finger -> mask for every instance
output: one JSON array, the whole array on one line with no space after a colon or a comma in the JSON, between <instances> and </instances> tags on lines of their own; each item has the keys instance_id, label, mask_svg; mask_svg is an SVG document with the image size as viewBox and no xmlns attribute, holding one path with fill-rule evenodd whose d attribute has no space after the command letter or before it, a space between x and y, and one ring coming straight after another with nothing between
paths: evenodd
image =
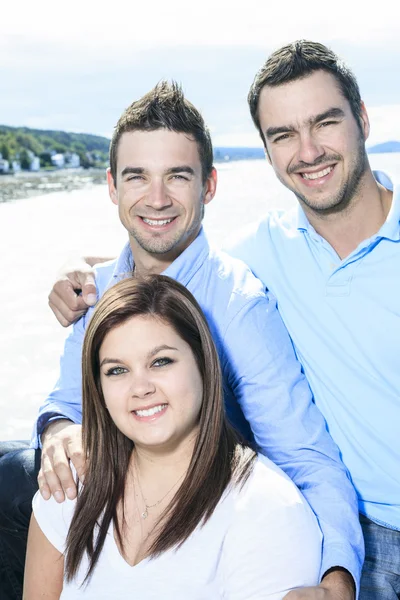
<instances>
[{"instance_id":1,"label":"finger","mask_svg":"<svg viewBox=\"0 0 400 600\"><path fill-rule=\"evenodd\" d=\"M94 271L90 273L86 273L82 282L82 295L83 299L88 306L93 306L97 301L97 290L95 282L95 278Z\"/></svg>"},{"instance_id":2,"label":"finger","mask_svg":"<svg viewBox=\"0 0 400 600\"><path fill-rule=\"evenodd\" d=\"M51 293L52 298L54 303L61 301L67 305L70 310L81 310L87 307L80 293L76 293L82 289L81 281L76 280L74 283L68 280L63 280L55 283Z\"/></svg>"},{"instance_id":3,"label":"finger","mask_svg":"<svg viewBox=\"0 0 400 600\"><path fill-rule=\"evenodd\" d=\"M61 445L55 448L52 459L53 463L52 465L55 473L62 486L62 490L70 500L76 497L76 484L73 476L68 458L65 451L64 447Z\"/></svg>"},{"instance_id":4,"label":"finger","mask_svg":"<svg viewBox=\"0 0 400 600\"><path fill-rule=\"evenodd\" d=\"M39 490L43 498L46 500L50 499L51 495L51 492L49 487L46 482L42 469L39 470L37 481L38 479L38 482Z\"/></svg>"},{"instance_id":5,"label":"finger","mask_svg":"<svg viewBox=\"0 0 400 600\"><path fill-rule=\"evenodd\" d=\"M50 459L48 455L42 453L42 467L41 469L44 480L55 500L59 503L63 502L65 498L61 483L57 475L54 470ZM45 485L42 481L42 487Z\"/></svg>"},{"instance_id":6,"label":"finger","mask_svg":"<svg viewBox=\"0 0 400 600\"><path fill-rule=\"evenodd\" d=\"M53 312L55 316L59 322L63 327L67 327L79 319L85 313L87 309L75 311L70 310L65 303L63 303L59 298L58 302L58 306L49 296L49 306Z\"/></svg>"},{"instance_id":7,"label":"finger","mask_svg":"<svg viewBox=\"0 0 400 600\"><path fill-rule=\"evenodd\" d=\"M79 478L82 483L84 482L84 478L86 469L86 464L85 457L83 451L82 441L81 436L74 440L68 443L67 450L68 455L71 461L75 468Z\"/></svg>"}]
</instances>

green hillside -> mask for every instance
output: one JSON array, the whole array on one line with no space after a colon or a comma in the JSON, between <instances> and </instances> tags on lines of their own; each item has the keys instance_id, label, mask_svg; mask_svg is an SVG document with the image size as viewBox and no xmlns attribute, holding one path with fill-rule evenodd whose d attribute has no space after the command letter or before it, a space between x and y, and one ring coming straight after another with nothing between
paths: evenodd
<instances>
[{"instance_id":1,"label":"green hillside","mask_svg":"<svg viewBox=\"0 0 400 600\"><path fill-rule=\"evenodd\" d=\"M108 159L108 153L110 140L104 137L88 134L59 131L33 129L26 127L13 127L0 125L0 151L3 159L11 161L19 159L22 167L28 151L39 157L42 168L51 165L50 154L54 152L63 154L67 152L79 154L80 162L82 167L103 166Z\"/></svg>"}]
</instances>

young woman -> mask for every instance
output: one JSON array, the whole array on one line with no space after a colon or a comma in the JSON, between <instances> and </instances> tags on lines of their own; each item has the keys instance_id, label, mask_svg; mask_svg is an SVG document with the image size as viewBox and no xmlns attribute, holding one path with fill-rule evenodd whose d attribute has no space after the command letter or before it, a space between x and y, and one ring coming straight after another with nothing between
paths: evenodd
<instances>
[{"instance_id":1,"label":"young woman","mask_svg":"<svg viewBox=\"0 0 400 600\"><path fill-rule=\"evenodd\" d=\"M76 500L57 504L53 498L45 502L39 493L34 497L25 574L24 599L111 599L216 600L282 599L291 588L318 583L322 539L314 515L292 482L271 462L248 447L231 428L224 415L222 383L217 353L204 317L194 298L183 286L165 276L155 275L145 280L127 279L112 287L99 302L87 329L83 350L83 442L87 457L86 475Z\"/></svg>"}]
</instances>

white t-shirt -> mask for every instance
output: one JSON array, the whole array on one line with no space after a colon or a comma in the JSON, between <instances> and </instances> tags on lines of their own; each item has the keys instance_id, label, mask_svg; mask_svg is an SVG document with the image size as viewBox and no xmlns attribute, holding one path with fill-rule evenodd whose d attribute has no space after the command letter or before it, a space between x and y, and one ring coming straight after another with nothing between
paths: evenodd
<instances>
[{"instance_id":1,"label":"white t-shirt","mask_svg":"<svg viewBox=\"0 0 400 600\"><path fill-rule=\"evenodd\" d=\"M80 587L88 568L88 561L84 557L76 578L70 583L65 582L61 600L79 599L148 600L281 600L289 590L298 587L317 584L320 570L322 537L315 516L296 487L284 473L264 456L259 455L251 475L243 488L233 487L227 490L208 522L202 527L198 527L179 549L167 551L157 558L147 559L132 567L122 558L114 539L112 525L109 531L98 563L88 585ZM66 537L77 501L67 500L60 505L52 498L45 502L38 492L33 501L33 511L41 530L57 550L64 551Z\"/></svg>"}]
</instances>

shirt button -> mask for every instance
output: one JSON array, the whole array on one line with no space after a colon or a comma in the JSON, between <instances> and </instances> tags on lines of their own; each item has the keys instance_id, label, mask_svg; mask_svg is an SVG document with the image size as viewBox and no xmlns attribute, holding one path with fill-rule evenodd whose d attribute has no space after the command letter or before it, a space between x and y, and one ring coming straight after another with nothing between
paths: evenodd
<instances>
[{"instance_id":1,"label":"shirt button","mask_svg":"<svg viewBox=\"0 0 400 600\"><path fill-rule=\"evenodd\" d=\"M338 266L334 263L330 263L330 269L333 270Z\"/></svg>"}]
</instances>

